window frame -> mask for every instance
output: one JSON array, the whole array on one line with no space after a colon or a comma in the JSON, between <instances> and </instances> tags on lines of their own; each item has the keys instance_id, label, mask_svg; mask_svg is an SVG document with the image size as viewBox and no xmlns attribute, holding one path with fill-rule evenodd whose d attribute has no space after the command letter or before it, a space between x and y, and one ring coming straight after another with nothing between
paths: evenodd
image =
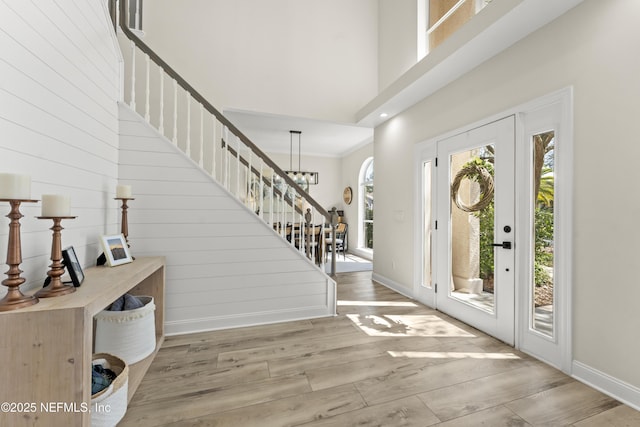
<instances>
[{"instance_id":1,"label":"window frame","mask_svg":"<svg viewBox=\"0 0 640 427\"><path fill-rule=\"evenodd\" d=\"M430 0L417 0L417 27L418 31L417 50L417 60L419 61L428 55L437 45L441 43L457 31L459 27L453 29L448 31L442 40L432 47L430 38L432 33L438 30L442 25L446 23L449 18L468 2L472 2L473 13L460 27L464 26L469 19L476 15L493 0L460 0L452 5L451 8L443 13L439 20L432 25L430 23Z\"/></svg>"},{"instance_id":2,"label":"window frame","mask_svg":"<svg viewBox=\"0 0 640 427\"><path fill-rule=\"evenodd\" d=\"M365 186L370 185L374 189L374 180L366 180L367 173L370 167L371 167L373 175L375 173L374 158L369 156L362 164L360 170L358 181L358 248L365 251L373 252L373 238L371 248L367 247L366 242L366 224L371 224L372 229L374 222L374 209L372 206L372 219L366 219L365 204Z\"/></svg>"}]
</instances>

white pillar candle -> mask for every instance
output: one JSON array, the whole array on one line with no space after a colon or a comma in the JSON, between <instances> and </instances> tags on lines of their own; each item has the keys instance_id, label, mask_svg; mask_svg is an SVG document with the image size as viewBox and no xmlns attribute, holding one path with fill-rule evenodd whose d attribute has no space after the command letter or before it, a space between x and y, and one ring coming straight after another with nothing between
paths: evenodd
<instances>
[{"instance_id":1,"label":"white pillar candle","mask_svg":"<svg viewBox=\"0 0 640 427\"><path fill-rule=\"evenodd\" d=\"M31 177L28 175L24 175L5 173L0 173L0 199L6 199L31 200Z\"/></svg>"},{"instance_id":2,"label":"white pillar candle","mask_svg":"<svg viewBox=\"0 0 640 427\"><path fill-rule=\"evenodd\" d=\"M66 217L70 216L70 200L69 196L61 195L42 195L42 217Z\"/></svg>"},{"instance_id":3,"label":"white pillar candle","mask_svg":"<svg viewBox=\"0 0 640 427\"><path fill-rule=\"evenodd\" d=\"M116 189L116 198L125 198L130 199L132 195L131 185L118 185Z\"/></svg>"}]
</instances>

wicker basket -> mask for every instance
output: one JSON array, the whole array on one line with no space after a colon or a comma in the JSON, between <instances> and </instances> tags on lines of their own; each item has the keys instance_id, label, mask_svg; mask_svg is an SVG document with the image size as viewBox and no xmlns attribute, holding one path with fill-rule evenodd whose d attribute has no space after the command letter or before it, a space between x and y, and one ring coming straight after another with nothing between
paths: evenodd
<instances>
[{"instance_id":1,"label":"wicker basket","mask_svg":"<svg viewBox=\"0 0 640 427\"><path fill-rule=\"evenodd\" d=\"M154 351L156 346L155 327L155 305L152 297L146 296L137 297L143 302L144 306L136 309L123 311L112 311L104 310L96 314L95 351L113 354L121 358L129 365L133 364L147 357Z\"/></svg>"},{"instance_id":2,"label":"wicker basket","mask_svg":"<svg viewBox=\"0 0 640 427\"><path fill-rule=\"evenodd\" d=\"M91 427L114 427L124 416L127 410L128 392L128 365L121 359L111 354L103 353L98 353L93 355L93 364L101 363L107 368L111 369L117 376L111 384L105 389L91 396Z\"/></svg>"}]
</instances>

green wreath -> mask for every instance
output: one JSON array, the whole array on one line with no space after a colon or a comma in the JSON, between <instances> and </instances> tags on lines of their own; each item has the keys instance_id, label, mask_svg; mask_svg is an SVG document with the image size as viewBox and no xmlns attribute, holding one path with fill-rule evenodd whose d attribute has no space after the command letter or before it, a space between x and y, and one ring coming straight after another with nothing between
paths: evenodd
<instances>
[{"instance_id":1,"label":"green wreath","mask_svg":"<svg viewBox=\"0 0 640 427\"><path fill-rule=\"evenodd\" d=\"M459 170L454 179L451 186L451 196L452 200L458 208L465 212L475 212L480 211L487 207L493 200L494 190L493 170L492 165L478 159L470 161ZM479 183L480 189L480 198L476 203L470 206L465 205L460 199L458 193L461 181L466 178Z\"/></svg>"}]
</instances>

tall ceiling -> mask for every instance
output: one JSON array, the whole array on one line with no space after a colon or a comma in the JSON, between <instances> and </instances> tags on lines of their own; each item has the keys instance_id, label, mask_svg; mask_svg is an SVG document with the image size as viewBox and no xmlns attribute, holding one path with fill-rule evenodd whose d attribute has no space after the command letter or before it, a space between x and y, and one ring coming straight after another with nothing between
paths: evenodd
<instances>
[{"instance_id":1,"label":"tall ceiling","mask_svg":"<svg viewBox=\"0 0 640 427\"><path fill-rule=\"evenodd\" d=\"M303 118L235 110L226 110L223 114L262 150L268 153L289 153L291 149L291 141L293 141L293 152L298 154L298 138L295 134L291 139L290 130L300 131L300 150L303 155L335 157L341 157L358 148L373 141L373 128Z\"/></svg>"}]
</instances>

